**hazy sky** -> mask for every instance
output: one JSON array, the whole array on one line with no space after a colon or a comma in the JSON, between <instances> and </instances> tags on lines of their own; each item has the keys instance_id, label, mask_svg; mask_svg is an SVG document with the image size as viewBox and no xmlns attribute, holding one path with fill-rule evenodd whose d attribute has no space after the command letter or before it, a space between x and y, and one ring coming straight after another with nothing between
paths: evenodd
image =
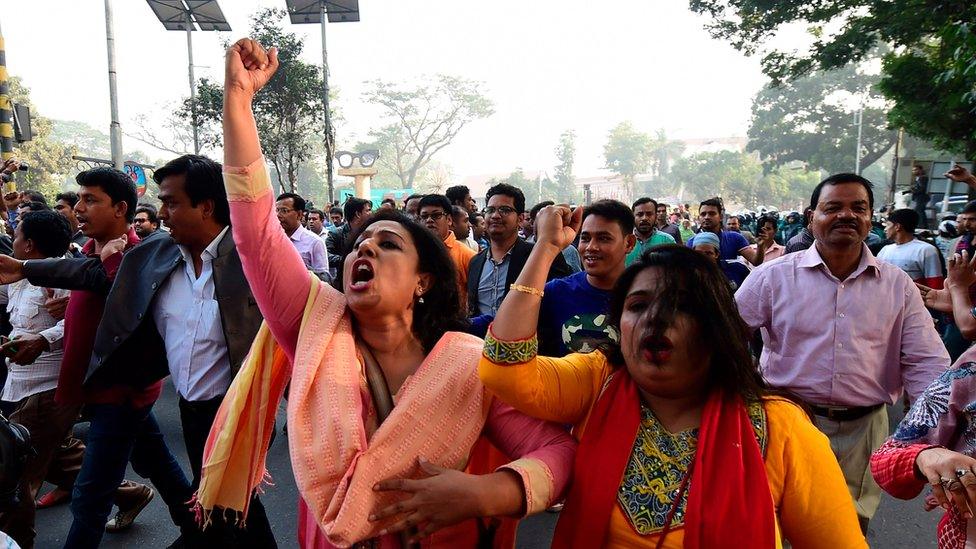
<instances>
[{"instance_id":1,"label":"hazy sky","mask_svg":"<svg viewBox=\"0 0 976 549\"><path fill-rule=\"evenodd\" d=\"M648 133L664 127L672 137L712 137L745 135L752 95L764 84L757 60L744 57L727 45L711 39L703 29L704 20L688 12L686 2L661 0L549 0L476 2L468 0L360 0L361 22L328 25L328 47L332 86L338 89L345 122L336 130L339 146L348 145L381 124L376 112L360 102L365 79L405 80L445 72L484 82L484 92L495 101L495 115L472 124L437 159L451 166L456 177L515 169L552 171L557 138L566 128L577 131L577 176L596 175L603 166L602 149L609 128L626 119ZM84 121L107 131L110 122L103 0L3 0L2 26L10 74L24 78L39 113L47 117ZM188 94L186 33L165 31L144 0L113 0L122 131L132 130L132 120L141 113L156 121L166 116L166 105ZM252 13L262 6L285 6L284 0L220 0L233 33L194 32L195 76L222 79L222 40L244 36ZM322 63L319 25L288 25L306 38L305 60ZM127 139L126 148L149 148Z\"/></svg>"}]
</instances>

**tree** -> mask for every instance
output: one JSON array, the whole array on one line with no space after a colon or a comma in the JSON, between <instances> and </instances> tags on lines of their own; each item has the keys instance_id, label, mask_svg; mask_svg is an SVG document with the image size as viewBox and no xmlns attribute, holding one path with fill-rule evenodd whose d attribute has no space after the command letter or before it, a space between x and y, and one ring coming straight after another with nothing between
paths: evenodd
<instances>
[{"instance_id":1,"label":"tree","mask_svg":"<svg viewBox=\"0 0 976 549\"><path fill-rule=\"evenodd\" d=\"M384 109L388 123L370 134L381 154L384 164L395 173L403 188L412 188L419 173L428 165L435 154L449 145L466 125L475 120L486 118L494 113L492 101L479 91L480 83L449 75L436 75L432 84L396 84L380 80L369 82L373 89L363 94L365 101L379 106Z\"/></svg>"},{"instance_id":2,"label":"tree","mask_svg":"<svg viewBox=\"0 0 976 549\"><path fill-rule=\"evenodd\" d=\"M637 174L646 173L652 163L652 140L650 136L636 130L630 122L621 122L609 132L607 141L604 146L605 168L612 170L623 178L631 195L635 192L634 186Z\"/></svg>"},{"instance_id":3,"label":"tree","mask_svg":"<svg viewBox=\"0 0 976 549\"><path fill-rule=\"evenodd\" d=\"M818 172L786 167L764 174L762 166L753 154L731 151L701 152L678 160L672 171L672 177L690 194L681 198L701 200L716 196L723 198L726 204L755 209L762 207L793 207L808 200L813 187L820 181Z\"/></svg>"},{"instance_id":4,"label":"tree","mask_svg":"<svg viewBox=\"0 0 976 549\"><path fill-rule=\"evenodd\" d=\"M567 130L561 134L555 152L558 162L555 171L554 179L552 187L557 201L571 203L579 198L575 185L573 173L576 149L575 145L576 133L572 130Z\"/></svg>"},{"instance_id":5,"label":"tree","mask_svg":"<svg viewBox=\"0 0 976 549\"><path fill-rule=\"evenodd\" d=\"M39 114L30 99L30 92L16 76L9 79L10 98L13 103L24 104L30 107L32 128L34 135L32 140L14 145L14 156L30 167L27 172L18 172L19 187L38 190L53 202L54 196L61 191L63 181L76 170L75 162L71 157L77 153L74 146L64 144L52 138L52 122Z\"/></svg>"},{"instance_id":6,"label":"tree","mask_svg":"<svg viewBox=\"0 0 976 549\"><path fill-rule=\"evenodd\" d=\"M843 100L854 97L862 106L862 167L869 167L892 148L897 139L897 131L888 128L884 98L874 89L880 77L862 72L852 64L839 69L830 71L815 71L810 75L776 86L768 86L759 92L753 99L748 150L760 153L766 173L798 161L804 163L810 170L824 170L831 173L854 171L856 142L855 107Z\"/></svg>"},{"instance_id":7,"label":"tree","mask_svg":"<svg viewBox=\"0 0 976 549\"><path fill-rule=\"evenodd\" d=\"M890 121L916 137L927 140L943 150L964 155L968 158L976 158L976 37L970 24L959 23L945 32L956 35L955 39L947 39L938 46L922 47L899 56L889 56L883 63L884 75L878 88L895 103L889 114ZM948 44L957 45L951 50Z\"/></svg>"},{"instance_id":8,"label":"tree","mask_svg":"<svg viewBox=\"0 0 976 549\"><path fill-rule=\"evenodd\" d=\"M514 170L509 176L503 179L493 178L489 180L487 184L488 188L499 183L505 183L518 188L522 191L525 197L526 211L541 201L539 190L539 180L532 180L526 177L523 169L519 167Z\"/></svg>"},{"instance_id":9,"label":"tree","mask_svg":"<svg viewBox=\"0 0 976 549\"><path fill-rule=\"evenodd\" d=\"M811 73L839 68L868 59L880 44L890 49L884 57L882 78L879 88L894 104L890 120L912 134L934 142L941 147L976 157L976 63L976 40L971 26L976 19L976 3L963 0L827 0L816 2L801 0L690 0L690 9L709 18L708 29L714 37L728 42L748 55L761 55L763 70L776 85ZM805 25L810 30L811 44L804 53L767 46L785 26Z\"/></svg>"},{"instance_id":10,"label":"tree","mask_svg":"<svg viewBox=\"0 0 976 549\"><path fill-rule=\"evenodd\" d=\"M314 140L323 141L321 92L323 84L319 67L303 62L300 58L305 43L298 35L284 30L282 21L287 14L286 10L268 8L257 12L252 18L251 37L263 44L277 46L280 66L267 85L256 94L253 100L253 107L264 156L272 164L278 180L292 193L297 190L300 165L310 159L315 150ZM197 87L194 118L189 99L185 100L178 113L187 125L197 125L202 144L216 148L221 143L219 127L222 118L223 92L221 85L202 78Z\"/></svg>"}]
</instances>

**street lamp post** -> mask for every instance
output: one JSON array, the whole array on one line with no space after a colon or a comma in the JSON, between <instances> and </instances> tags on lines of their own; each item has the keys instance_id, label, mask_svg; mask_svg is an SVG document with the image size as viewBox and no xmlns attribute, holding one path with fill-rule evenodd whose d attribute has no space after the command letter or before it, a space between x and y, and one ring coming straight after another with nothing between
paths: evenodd
<instances>
[{"instance_id":1,"label":"street lamp post","mask_svg":"<svg viewBox=\"0 0 976 549\"><path fill-rule=\"evenodd\" d=\"M187 37L188 75L190 95L191 123L195 154L199 154L200 150L197 113L192 41L192 32L196 30L207 31L231 31L231 28L216 0L146 0L150 7L166 30L177 31L185 31Z\"/></svg>"},{"instance_id":2,"label":"street lamp post","mask_svg":"<svg viewBox=\"0 0 976 549\"><path fill-rule=\"evenodd\" d=\"M112 163L116 169L122 170L123 166L121 132L118 110L115 57L114 36L111 0L104 0L105 11L109 85L111 121L110 126L110 136Z\"/></svg>"},{"instance_id":3,"label":"street lamp post","mask_svg":"<svg viewBox=\"0 0 976 549\"><path fill-rule=\"evenodd\" d=\"M323 72L324 141L327 173L327 188L330 203L335 201L333 177L334 130L331 123L331 116L329 108L329 74L326 41L326 22L356 22L360 20L358 4L358 0L286 0L287 7L292 24L320 23L321 29Z\"/></svg>"}]
</instances>

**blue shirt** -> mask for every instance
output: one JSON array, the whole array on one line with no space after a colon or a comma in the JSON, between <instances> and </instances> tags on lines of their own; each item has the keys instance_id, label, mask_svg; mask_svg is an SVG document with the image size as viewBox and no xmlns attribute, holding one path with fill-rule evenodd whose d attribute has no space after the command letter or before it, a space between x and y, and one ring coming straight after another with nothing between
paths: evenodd
<instances>
[{"instance_id":1,"label":"blue shirt","mask_svg":"<svg viewBox=\"0 0 976 549\"><path fill-rule=\"evenodd\" d=\"M492 257L490 248L488 249L486 260L479 279L477 300L478 299L479 314L495 316L506 293L505 285L509 266L511 262L511 249L507 252L502 260L496 263Z\"/></svg>"},{"instance_id":2,"label":"blue shirt","mask_svg":"<svg viewBox=\"0 0 976 549\"><path fill-rule=\"evenodd\" d=\"M739 287L749 273L749 268L737 260L739 256L739 251L750 246L744 235L737 232L723 230L719 235L720 243L720 251L719 266L727 277L733 284L735 289ZM694 248L694 242L698 235L689 240L687 244L688 248Z\"/></svg>"},{"instance_id":3,"label":"blue shirt","mask_svg":"<svg viewBox=\"0 0 976 549\"><path fill-rule=\"evenodd\" d=\"M584 271L563 278L550 281L546 284L540 310L538 332L540 343L539 355L561 357L574 352L584 353L593 351L601 344L610 341L614 343L619 342L619 333L608 324L608 316L611 291L594 288L588 281Z\"/></svg>"}]
</instances>

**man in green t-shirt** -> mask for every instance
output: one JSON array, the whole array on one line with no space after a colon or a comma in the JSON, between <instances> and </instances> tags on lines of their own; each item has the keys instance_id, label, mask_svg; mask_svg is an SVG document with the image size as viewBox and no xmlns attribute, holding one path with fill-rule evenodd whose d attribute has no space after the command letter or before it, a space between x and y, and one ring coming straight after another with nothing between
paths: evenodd
<instances>
[{"instance_id":1,"label":"man in green t-shirt","mask_svg":"<svg viewBox=\"0 0 976 549\"><path fill-rule=\"evenodd\" d=\"M632 208L635 219L635 226L634 233L638 241L633 250L627 255L626 263L629 267L645 250L657 245L666 244L676 244L674 237L657 229L657 202L649 197L642 197L634 202Z\"/></svg>"}]
</instances>

